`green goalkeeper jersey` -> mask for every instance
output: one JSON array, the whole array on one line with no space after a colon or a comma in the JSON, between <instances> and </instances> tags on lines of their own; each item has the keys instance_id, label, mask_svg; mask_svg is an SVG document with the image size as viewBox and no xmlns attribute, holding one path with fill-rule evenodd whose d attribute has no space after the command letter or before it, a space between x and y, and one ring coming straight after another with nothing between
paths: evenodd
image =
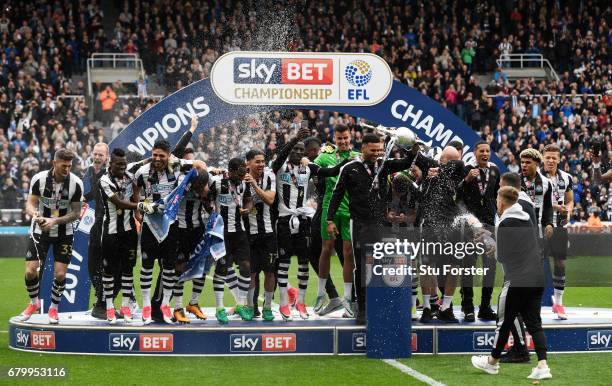
<instances>
[{"instance_id":1,"label":"green goalkeeper jersey","mask_svg":"<svg viewBox=\"0 0 612 386\"><path fill-rule=\"evenodd\" d=\"M339 151L332 145L327 144L323 149L316 159L314 161L315 164L326 168L333 167L350 157L356 157L360 155L360 153L352 150L346 151ZM338 176L333 177L326 177L325 182L325 192L322 203L322 209L327 211ZM348 195L346 192L336 214L349 216Z\"/></svg>"}]
</instances>

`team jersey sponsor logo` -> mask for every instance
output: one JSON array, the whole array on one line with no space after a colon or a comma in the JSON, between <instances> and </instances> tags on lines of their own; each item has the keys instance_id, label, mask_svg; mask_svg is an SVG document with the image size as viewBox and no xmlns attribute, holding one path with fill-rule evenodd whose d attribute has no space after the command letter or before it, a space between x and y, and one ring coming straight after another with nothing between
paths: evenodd
<instances>
[{"instance_id":1,"label":"team jersey sponsor logo","mask_svg":"<svg viewBox=\"0 0 612 386\"><path fill-rule=\"evenodd\" d=\"M282 334L284 333L270 333L266 334L234 334L230 335L230 352L243 352L247 353L252 352L296 352L296 335L292 333Z\"/></svg>"},{"instance_id":2,"label":"team jersey sponsor logo","mask_svg":"<svg viewBox=\"0 0 612 386\"><path fill-rule=\"evenodd\" d=\"M156 184L151 186L151 192L154 194L162 194L160 195L168 194L174 189L175 185L174 183L158 183Z\"/></svg>"},{"instance_id":3,"label":"team jersey sponsor logo","mask_svg":"<svg viewBox=\"0 0 612 386\"><path fill-rule=\"evenodd\" d=\"M59 209L65 209L69 208L70 204L70 201L65 199L58 199L54 198L40 197L40 200L42 204L46 207L54 210Z\"/></svg>"}]
</instances>

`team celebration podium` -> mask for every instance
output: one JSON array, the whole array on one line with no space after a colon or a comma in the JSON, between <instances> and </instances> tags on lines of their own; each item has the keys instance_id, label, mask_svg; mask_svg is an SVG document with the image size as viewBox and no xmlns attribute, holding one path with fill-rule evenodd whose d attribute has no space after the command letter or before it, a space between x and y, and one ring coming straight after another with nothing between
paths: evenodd
<instances>
[{"instance_id":1,"label":"team celebration podium","mask_svg":"<svg viewBox=\"0 0 612 386\"><path fill-rule=\"evenodd\" d=\"M301 320L297 310L292 309L293 321L287 322L281 318L277 304L273 304L274 321L242 321L238 315L229 315L229 324L221 325L215 320L215 308L203 308L208 320L191 319L187 325L157 323L144 325L138 312L134 316L134 322L127 323L120 319L113 325L93 317L88 310L90 303L90 289L87 266L87 237L93 221L91 208L81 219L67 276L66 290L59 307L59 324L49 325L46 314L34 314L27 322L13 316L9 322L9 345L11 349L30 352L87 355L174 355L178 356L291 355L366 355L372 358L407 358L413 355L489 353L493 345L496 325L494 321L465 322L460 316L459 324L446 324L436 320L426 324L412 319L411 271L399 268L411 266L411 255L394 255L381 261L366 255L362 259L367 308L367 325L358 324L354 318L344 318L342 310L318 317L309 307L310 320ZM419 91L394 80L392 71L381 57L371 54L256 52L230 52L220 57L213 66L210 77L193 83L170 95L148 109L126 127L110 144L111 149L120 148L148 157L156 140L165 139L174 145L189 126L190 116L197 115L199 133L246 115L288 109L339 111L398 131L382 131L393 139L387 143L389 152L394 143L410 145L418 142L428 154L432 155L456 139L464 145L462 159L467 162L474 161L474 145L480 138L465 122ZM566 307L567 320L559 320L550 307L544 306L541 314L549 352L612 351L612 309ZM53 260L49 256L43 277L41 294L48 296L52 276L49 271ZM505 165L493 152L489 161L505 171ZM527 335L527 347L533 349L533 344ZM205 285L213 285L210 276ZM383 273L380 268L394 268Z\"/></svg>"}]
</instances>

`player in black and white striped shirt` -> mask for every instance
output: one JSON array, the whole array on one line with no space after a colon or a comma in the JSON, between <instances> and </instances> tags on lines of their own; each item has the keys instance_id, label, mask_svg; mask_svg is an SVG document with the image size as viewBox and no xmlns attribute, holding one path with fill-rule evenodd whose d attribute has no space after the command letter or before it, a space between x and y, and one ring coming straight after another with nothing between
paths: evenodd
<instances>
[{"instance_id":1,"label":"player in black and white striped shirt","mask_svg":"<svg viewBox=\"0 0 612 386\"><path fill-rule=\"evenodd\" d=\"M38 270L43 268L49 248L53 248L53 253L55 261L52 289L51 304L48 312L49 322L53 324L58 324L58 305L65 287L65 276L72 253L73 233L73 222L79 218L83 193L83 185L81 179L71 173L72 162L75 156L72 151L65 149L58 149L55 154L52 169L38 173L32 178L29 195L26 204L26 213L32 217L31 231L26 259L26 269L25 282L31 301L21 315L22 320L28 320L32 314L40 309L39 294L39 277Z\"/></svg>"},{"instance_id":2,"label":"player in black and white striped shirt","mask_svg":"<svg viewBox=\"0 0 612 386\"><path fill-rule=\"evenodd\" d=\"M239 269L237 306L234 311L240 315L242 319L248 321L252 320L253 312L247 305L247 297L251 279L251 261L248 237L241 217L248 214L251 210L252 206L251 192L244 180L247 171L244 160L240 158L232 158L228 164L228 174L224 176L214 176L210 182L210 196L215 205L216 211L222 216L224 223L224 237L226 249L226 256L217 262L213 282L216 304L216 319L224 325L228 321L223 302L224 283L230 266L237 264Z\"/></svg>"},{"instance_id":3,"label":"player in black and white striped shirt","mask_svg":"<svg viewBox=\"0 0 612 386\"><path fill-rule=\"evenodd\" d=\"M178 255L176 267L177 277L184 271L185 265L203 236L207 213L205 209L208 203L207 198L209 173L202 173L186 187L185 195L181 201L177 215L178 229ZM193 314L199 319L205 320L206 316L202 311L199 305L199 298L205 283L205 276L192 279L192 296L185 310L183 306L183 296L184 282L176 282L173 291L173 297L175 301L174 314L175 320L180 323L189 323L189 319L185 316L185 311ZM183 153L183 160L194 160L193 148L186 148Z\"/></svg>"},{"instance_id":4,"label":"player in black and white striped shirt","mask_svg":"<svg viewBox=\"0 0 612 386\"><path fill-rule=\"evenodd\" d=\"M115 309L113 304L115 280L117 273L121 271L122 304L121 311L126 322L132 322L132 315L129 302L132 297L133 271L136 261L138 237L133 212L139 206L138 197L134 197L134 174L129 171L125 152L117 147L111 154L110 166L99 181L98 186L103 207L102 238L102 254L104 271L103 278L104 295L106 303L107 319L113 325L116 321Z\"/></svg>"},{"instance_id":5,"label":"player in black and white striped shirt","mask_svg":"<svg viewBox=\"0 0 612 386\"><path fill-rule=\"evenodd\" d=\"M278 245L278 266L277 275L280 297L280 306L279 311L285 320L291 320L291 312L289 307L287 290L289 269L291 256L296 255L298 259L298 281L299 293L296 307L302 319L309 319L305 304L305 297L309 275L309 250L308 239L310 235L310 221L315 209L306 206L309 181L312 176L327 177L338 175L340 168L346 164L347 160L331 168L323 168L313 163L303 164L302 160L305 154L304 144L300 141L310 135L310 131L306 128L300 130L295 138L288 142L279 153L272 166L273 172L276 173L278 204L278 219L276 226Z\"/></svg>"},{"instance_id":6,"label":"player in black and white striped shirt","mask_svg":"<svg viewBox=\"0 0 612 386\"><path fill-rule=\"evenodd\" d=\"M177 254L177 222L171 225L167 236L160 244L149 228L147 224L143 224L140 242L141 246L142 264L140 279L143 303L142 320L147 324L152 322L151 313L151 298L150 293L153 269L155 260L159 258L162 269L162 299L160 308L165 322L171 324L173 323L171 311L169 305L176 279L175 274L175 266ZM155 211L155 203L159 202L169 194L178 184L179 180L194 167L200 172L206 172L206 165L201 161L190 161L182 160L170 155L170 144L164 140L159 140L153 145L152 154L152 162L139 168L135 175L136 185L136 196L143 194L145 201L143 208L148 214Z\"/></svg>"},{"instance_id":7,"label":"player in black and white striped shirt","mask_svg":"<svg viewBox=\"0 0 612 386\"><path fill-rule=\"evenodd\" d=\"M568 244L568 235L565 226L568 223L570 214L573 212L573 193L572 176L558 168L560 160L560 149L556 144L546 145L543 151L544 165L543 173L549 180L552 186L553 225L554 229L553 234L547 246L547 255L552 256L554 261L553 278L553 284L554 290L552 311L556 313L559 319L566 320L567 316L563 306L562 299L565 287L566 264Z\"/></svg>"},{"instance_id":8,"label":"player in black and white striped shirt","mask_svg":"<svg viewBox=\"0 0 612 386\"><path fill-rule=\"evenodd\" d=\"M263 152L259 150L251 150L246 155L248 172L245 176L245 181L249 186L253 200L253 207L246 218L251 255L251 282L248 294L247 304L250 308L254 308L255 299L254 298L256 279L260 272L264 271L264 303L262 315L264 320L269 321L274 319L271 308L273 295L275 288L275 277L277 253L277 243L273 223L271 207L274 203L276 195L276 178L271 169L265 167L265 157Z\"/></svg>"}]
</instances>

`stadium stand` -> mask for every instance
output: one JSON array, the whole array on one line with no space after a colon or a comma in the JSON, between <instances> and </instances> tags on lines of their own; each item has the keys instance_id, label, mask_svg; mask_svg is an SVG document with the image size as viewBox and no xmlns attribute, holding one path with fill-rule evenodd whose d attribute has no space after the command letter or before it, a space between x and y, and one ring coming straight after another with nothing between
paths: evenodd
<instances>
[{"instance_id":1,"label":"stadium stand","mask_svg":"<svg viewBox=\"0 0 612 386\"><path fill-rule=\"evenodd\" d=\"M78 152L77 173L88 165L92 145L101 140L110 141L138 115L159 100L154 94L165 95L208 76L213 63L221 54L234 50L272 50L370 52L380 55L389 63L396 78L429 96L465 120L492 148L513 172L519 168L518 152L528 147L542 148L549 143L557 143L562 149L562 168L574 175L575 221L587 221L590 208L599 207L601 219L612 220L612 186L596 186L590 182L592 163L590 148L595 141L601 143L604 163L612 159L610 124L612 109L612 29L609 24L612 6L601 1L520 2L514 8L492 1L459 2L349 1L308 1L303 7L291 3L285 6L270 1L253 11L246 2L191 1L186 3L154 0L117 1L103 8L94 1L53 2L44 0L25 2L10 0L4 4L0 17L0 204L2 225L27 221L20 213L31 176L49 166L54 150L64 145ZM192 141L197 158L222 167L231 158L253 148L261 148L271 159L303 119L324 142L330 139L337 122L351 126L355 148L359 148L363 129L358 118L338 113L312 110L249 116L195 136ZM134 83L94 84L89 96L85 76L87 60L94 53L139 54L147 76ZM510 78L511 65L497 59L510 54L539 54L550 62L559 79ZM537 66L537 61L527 61L526 67Z\"/></svg>"}]
</instances>

